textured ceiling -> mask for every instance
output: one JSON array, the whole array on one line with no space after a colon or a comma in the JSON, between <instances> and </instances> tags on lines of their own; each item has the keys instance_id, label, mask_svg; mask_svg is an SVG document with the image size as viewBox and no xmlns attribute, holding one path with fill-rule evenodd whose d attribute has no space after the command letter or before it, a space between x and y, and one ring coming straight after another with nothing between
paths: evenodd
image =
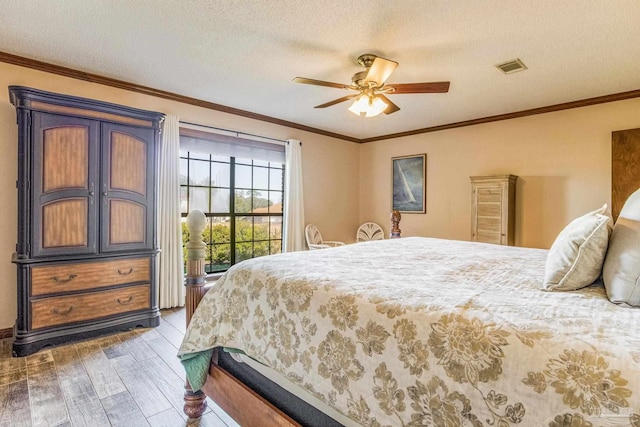
<instances>
[{"instance_id":1,"label":"textured ceiling","mask_svg":"<svg viewBox=\"0 0 640 427\"><path fill-rule=\"evenodd\" d=\"M150 87L357 138L367 138L640 89L640 0L511 0L375 1L353 0L330 1L249 0L223 1L201 0L30 0L0 0L0 51ZM347 112L348 102L321 110L312 107L348 94L343 90L292 83L296 76L349 84L352 73L363 70L354 61L361 53L372 53L397 61L400 65L388 80L389 84L447 80L452 83L448 94L389 95L402 110L390 115L364 119ZM520 57L529 70L504 76L494 65Z\"/></svg>"}]
</instances>

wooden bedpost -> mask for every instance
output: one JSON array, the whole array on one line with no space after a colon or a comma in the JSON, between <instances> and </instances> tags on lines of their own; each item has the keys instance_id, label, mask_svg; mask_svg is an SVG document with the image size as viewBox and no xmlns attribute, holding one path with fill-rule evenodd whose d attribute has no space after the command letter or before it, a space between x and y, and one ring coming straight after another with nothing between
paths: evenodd
<instances>
[{"instance_id":1,"label":"wooden bedpost","mask_svg":"<svg viewBox=\"0 0 640 427\"><path fill-rule=\"evenodd\" d=\"M199 210L192 210L187 217L187 225L189 232L189 241L186 246L186 252L187 258L185 288L186 286L186 322L188 327L195 309L206 292L205 285L205 256L206 244L203 242L202 235L206 225L206 218L203 212ZM184 399L184 413L190 418L199 418L204 412L207 406L205 399L205 395L201 390L194 392L191 387L188 381L186 381Z\"/></svg>"},{"instance_id":2,"label":"wooden bedpost","mask_svg":"<svg viewBox=\"0 0 640 427\"><path fill-rule=\"evenodd\" d=\"M390 216L392 226L390 234L390 238L400 238L401 236L401 229L399 228L399 224L401 219L401 215L399 211L397 210L393 210Z\"/></svg>"}]
</instances>

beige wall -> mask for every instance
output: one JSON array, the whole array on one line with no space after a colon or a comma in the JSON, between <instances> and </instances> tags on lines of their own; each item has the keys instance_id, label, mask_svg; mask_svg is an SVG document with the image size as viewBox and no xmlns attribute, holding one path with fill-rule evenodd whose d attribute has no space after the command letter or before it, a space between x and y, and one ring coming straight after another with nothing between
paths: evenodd
<instances>
[{"instance_id":1,"label":"beige wall","mask_svg":"<svg viewBox=\"0 0 640 427\"><path fill-rule=\"evenodd\" d=\"M360 148L357 144L285 127L218 112L113 88L54 75L11 65L0 62L0 107L0 209L0 329L12 327L16 317L16 270L10 259L15 250L17 215L17 194L15 186L17 175L17 132L15 108L9 103L7 85L22 85L55 92L101 100L176 115L186 121L246 132L281 139L295 138L303 142L304 185L306 220L317 224L328 238L354 241L353 234L358 225L359 157Z\"/></svg>"},{"instance_id":2,"label":"beige wall","mask_svg":"<svg viewBox=\"0 0 640 427\"><path fill-rule=\"evenodd\" d=\"M512 174L519 176L516 192L516 246L547 248L552 244L558 232L573 218L610 202L611 168L610 148L612 131L640 127L640 98L629 100L419 135L361 145L360 206L360 221L374 221L384 226L387 233L390 227L389 214L391 207L391 157L423 153L427 154L427 214L404 214L400 225L403 236L425 236L463 240L470 240L471 191L469 177L477 175Z\"/></svg>"}]
</instances>

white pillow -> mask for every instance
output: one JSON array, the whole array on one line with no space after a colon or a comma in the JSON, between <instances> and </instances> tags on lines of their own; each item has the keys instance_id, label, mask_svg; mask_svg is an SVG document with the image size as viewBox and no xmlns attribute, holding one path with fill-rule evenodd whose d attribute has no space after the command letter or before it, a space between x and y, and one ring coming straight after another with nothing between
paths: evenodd
<instances>
[{"instance_id":1,"label":"white pillow","mask_svg":"<svg viewBox=\"0 0 640 427\"><path fill-rule=\"evenodd\" d=\"M640 307L640 190L636 190L626 201L617 220L611 236L610 243L603 269L603 278L608 298L613 303Z\"/></svg>"},{"instance_id":2,"label":"white pillow","mask_svg":"<svg viewBox=\"0 0 640 427\"><path fill-rule=\"evenodd\" d=\"M613 220L607 210L606 203L602 208L586 214L574 220L565 227L556 238L549 252L545 266L545 274L543 289L550 291L572 291L590 285L598 278L601 273L613 224Z\"/></svg>"}]
</instances>

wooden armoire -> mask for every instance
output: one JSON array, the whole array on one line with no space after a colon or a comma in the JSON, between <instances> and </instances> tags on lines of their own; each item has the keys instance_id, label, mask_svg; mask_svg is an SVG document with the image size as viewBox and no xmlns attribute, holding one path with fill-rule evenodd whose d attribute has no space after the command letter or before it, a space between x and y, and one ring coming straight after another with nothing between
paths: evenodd
<instances>
[{"instance_id":1,"label":"wooden armoire","mask_svg":"<svg viewBox=\"0 0 640 427\"><path fill-rule=\"evenodd\" d=\"M163 114L18 86L9 86L10 99L17 111L18 135L18 238L13 261L17 267L17 315L13 353L19 357L31 354L46 346L131 328L157 326L159 322L156 282L156 256L158 251L155 227L156 205L156 151Z\"/></svg>"}]
</instances>

